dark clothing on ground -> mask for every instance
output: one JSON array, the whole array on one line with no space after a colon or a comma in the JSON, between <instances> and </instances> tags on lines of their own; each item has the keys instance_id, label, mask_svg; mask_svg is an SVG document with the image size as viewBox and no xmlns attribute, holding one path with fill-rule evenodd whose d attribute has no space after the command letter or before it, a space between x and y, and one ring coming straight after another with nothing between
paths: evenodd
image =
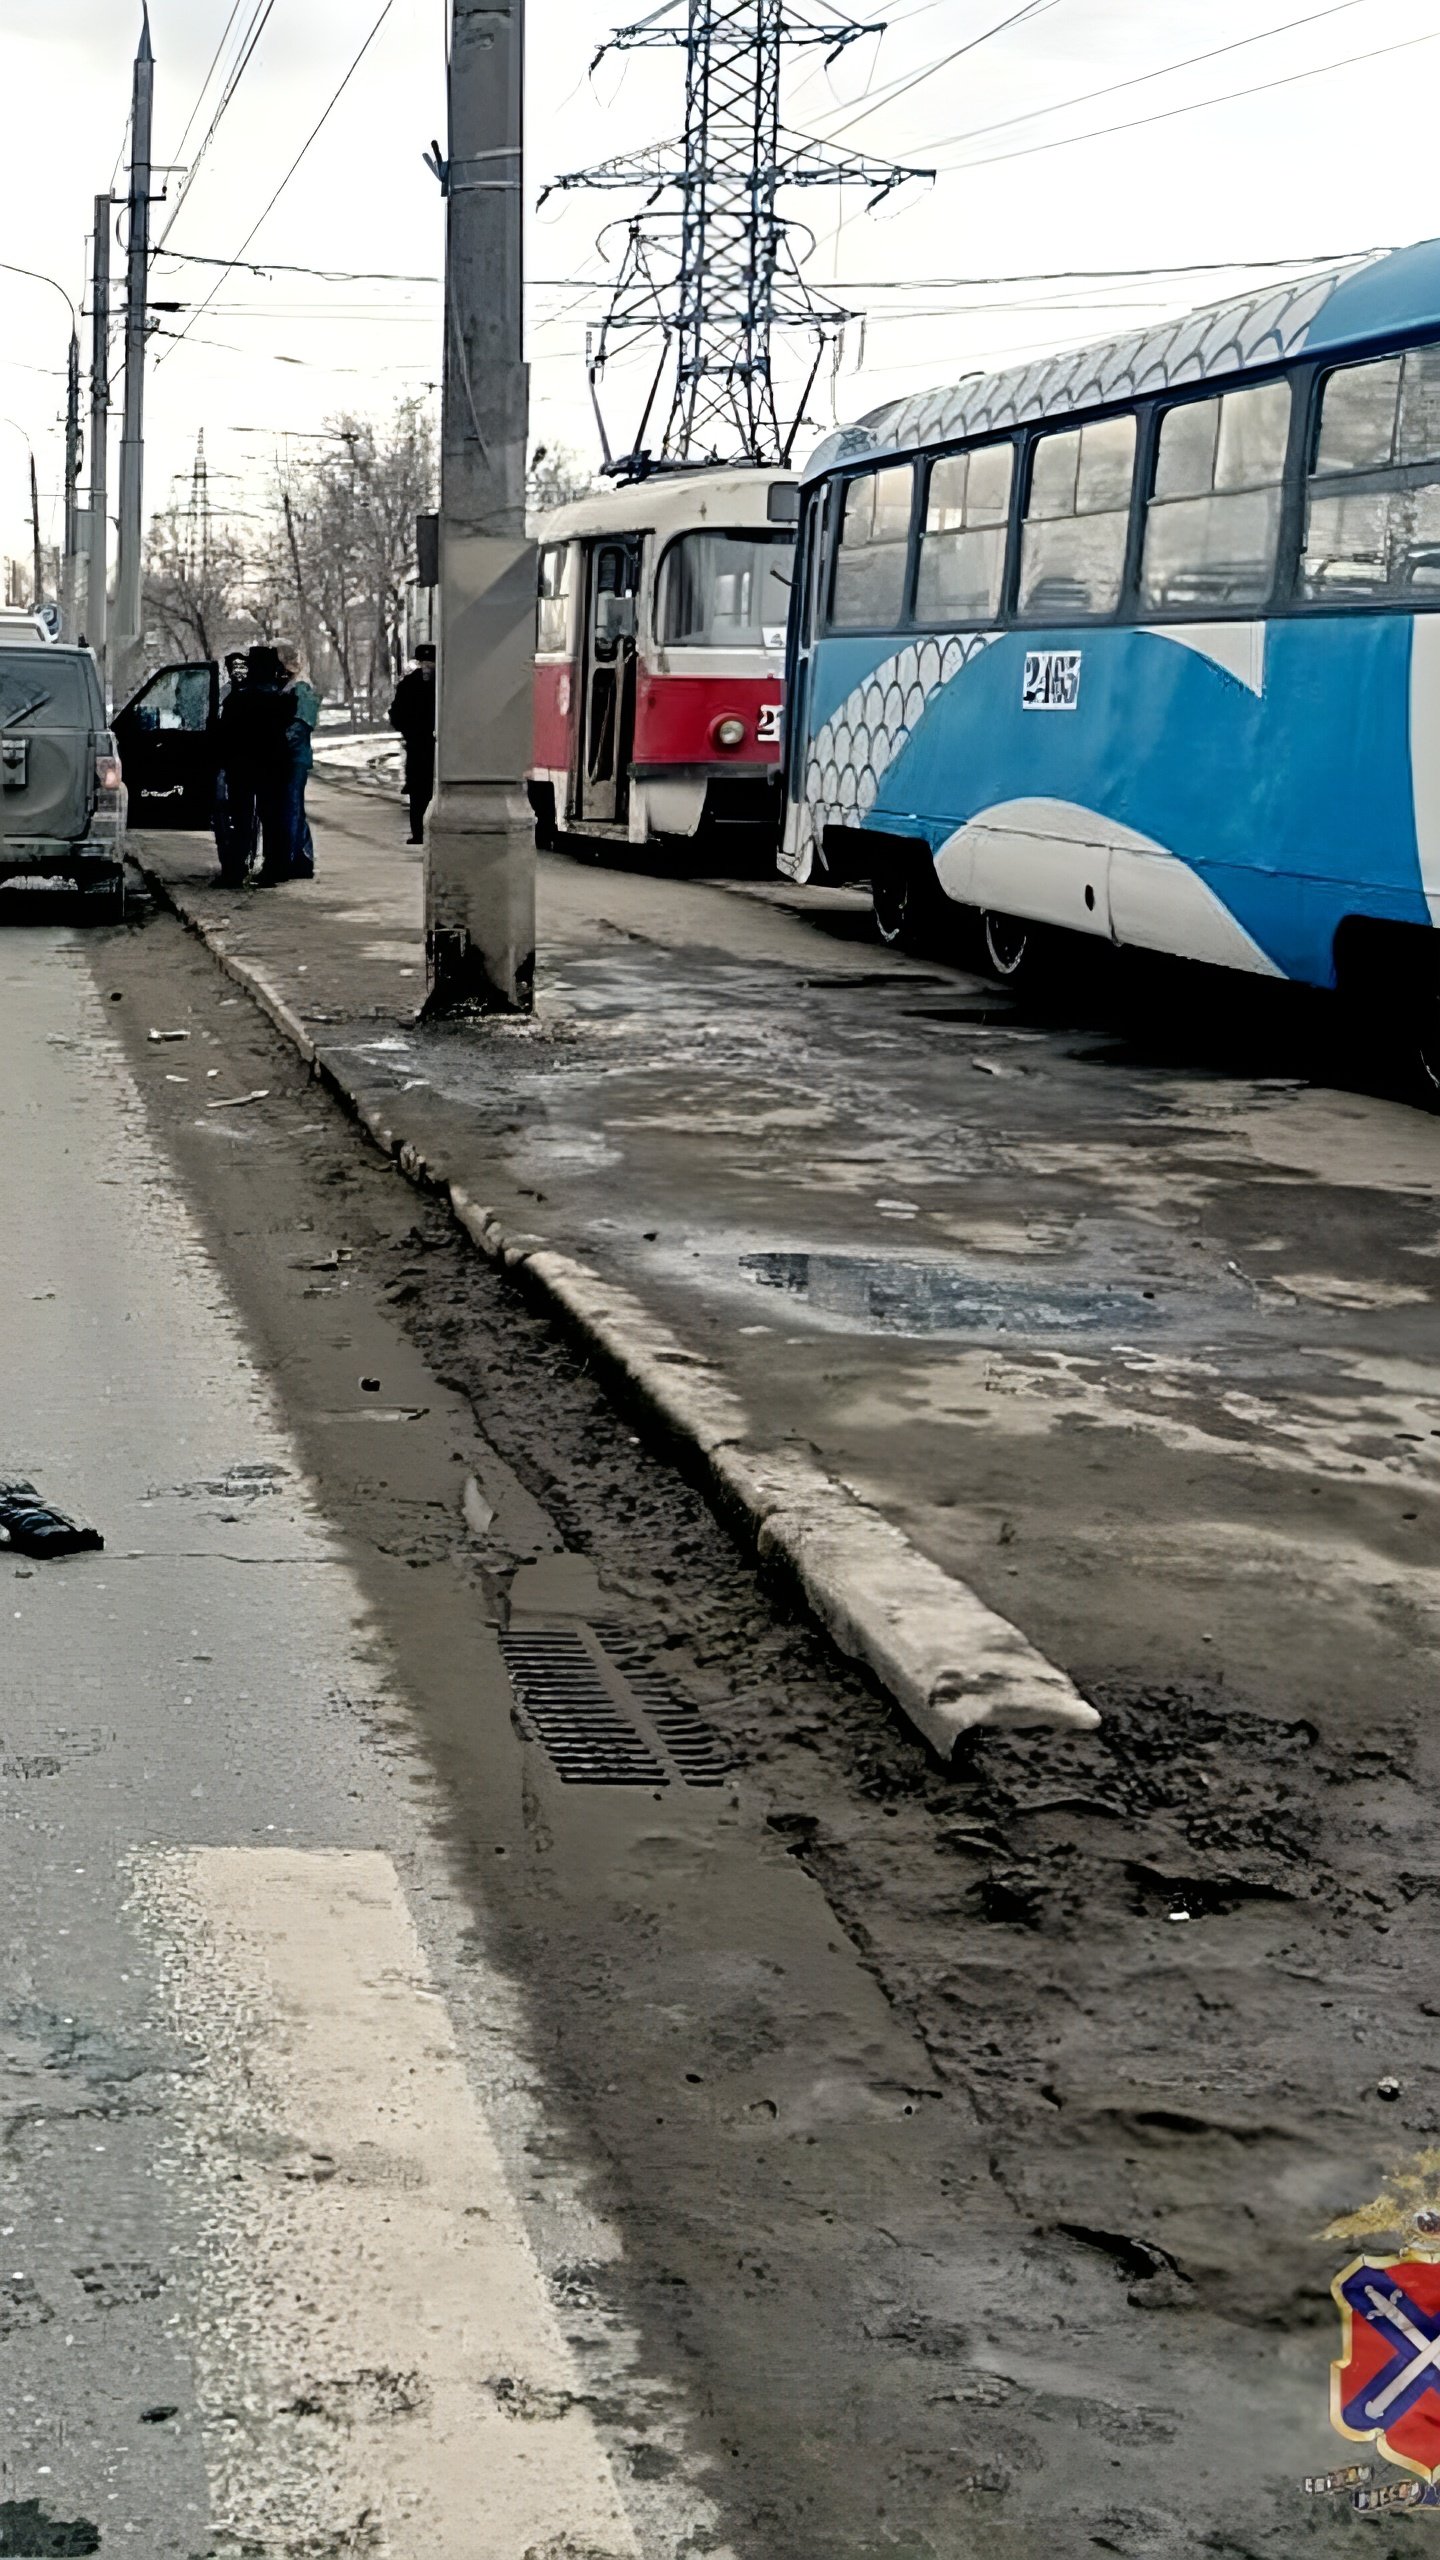
<instances>
[{"instance_id":1,"label":"dark clothing on ground","mask_svg":"<svg viewBox=\"0 0 1440 2560\"><path fill-rule=\"evenodd\" d=\"M405 790L409 808L411 842L422 841L424 813L433 795L435 762L436 685L434 678L414 669L400 681L389 712L390 725L400 732L406 749Z\"/></svg>"}]
</instances>

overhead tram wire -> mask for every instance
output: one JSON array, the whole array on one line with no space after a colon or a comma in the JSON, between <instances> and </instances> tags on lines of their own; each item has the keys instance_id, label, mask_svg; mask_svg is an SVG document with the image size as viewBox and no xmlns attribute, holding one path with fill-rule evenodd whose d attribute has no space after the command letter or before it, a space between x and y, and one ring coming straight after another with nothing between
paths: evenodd
<instances>
[{"instance_id":1,"label":"overhead tram wire","mask_svg":"<svg viewBox=\"0 0 1440 2560\"><path fill-rule=\"evenodd\" d=\"M1289 34L1356 7L1369 4L1369 0L1330 0L1330 5L1193 55L1113 82L1047 106L1034 108L957 134L948 134L920 147L929 151L989 138L1023 124L1057 115L1140 85L1165 78L1242 49Z\"/></svg>"},{"instance_id":2,"label":"overhead tram wire","mask_svg":"<svg viewBox=\"0 0 1440 2560\"><path fill-rule=\"evenodd\" d=\"M960 175L1014 160L1036 156L1142 128L1281 89L1389 57L1440 40L1440 27L1418 35L1332 62L1313 66L1213 97L1189 102L1083 132L951 164L943 175Z\"/></svg>"},{"instance_id":3,"label":"overhead tram wire","mask_svg":"<svg viewBox=\"0 0 1440 2560\"><path fill-rule=\"evenodd\" d=\"M179 187L175 203L155 248L161 248L175 224L201 167L262 38L277 0L254 0L253 13L241 40L239 49L204 137Z\"/></svg>"},{"instance_id":4,"label":"overhead tram wire","mask_svg":"<svg viewBox=\"0 0 1440 2560\"><path fill-rule=\"evenodd\" d=\"M251 261L238 256L231 258L183 250L165 250L166 258L186 263L217 267L262 276L275 274L302 275L329 282L377 281L440 286L444 280L438 275L391 271L359 271L333 267L313 266L278 260ZM556 280L567 284L581 279Z\"/></svg>"},{"instance_id":5,"label":"overhead tram wire","mask_svg":"<svg viewBox=\"0 0 1440 2560\"><path fill-rule=\"evenodd\" d=\"M340 80L319 117L231 261L227 263L206 296L163 355L157 359L157 367L169 359L213 301L290 184L392 12L396 0L385 0L369 31Z\"/></svg>"},{"instance_id":6,"label":"overhead tram wire","mask_svg":"<svg viewBox=\"0 0 1440 2560\"><path fill-rule=\"evenodd\" d=\"M176 164L183 164L186 146L199 115L230 36L245 0L233 0L230 13L176 149Z\"/></svg>"},{"instance_id":7,"label":"overhead tram wire","mask_svg":"<svg viewBox=\"0 0 1440 2560\"><path fill-rule=\"evenodd\" d=\"M1300 270L1310 266L1334 266L1373 252L1369 247L1331 252L1310 252L1275 258L1237 258L1130 267L1077 267L1060 270L1000 272L991 275L923 276L913 279L872 278L840 279L840 290L896 291L949 288L970 290L993 286L1094 279L1124 281L1140 278ZM328 282L390 282L441 286L440 276L405 272L349 270L276 261L257 262L184 251L166 251L167 258L263 276L274 274L300 275ZM527 285L566 290L602 285L605 276L527 276Z\"/></svg>"}]
</instances>

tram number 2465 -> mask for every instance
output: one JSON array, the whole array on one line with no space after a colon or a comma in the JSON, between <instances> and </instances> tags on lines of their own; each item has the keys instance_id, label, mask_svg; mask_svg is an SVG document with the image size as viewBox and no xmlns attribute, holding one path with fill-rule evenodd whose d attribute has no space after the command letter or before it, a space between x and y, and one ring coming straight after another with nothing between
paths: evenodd
<instances>
[{"instance_id":1,"label":"tram number 2465","mask_svg":"<svg viewBox=\"0 0 1440 2560\"><path fill-rule=\"evenodd\" d=\"M1027 652L1024 663L1022 706L1024 710L1074 711L1078 706L1082 659L1081 651L1038 650Z\"/></svg>"}]
</instances>

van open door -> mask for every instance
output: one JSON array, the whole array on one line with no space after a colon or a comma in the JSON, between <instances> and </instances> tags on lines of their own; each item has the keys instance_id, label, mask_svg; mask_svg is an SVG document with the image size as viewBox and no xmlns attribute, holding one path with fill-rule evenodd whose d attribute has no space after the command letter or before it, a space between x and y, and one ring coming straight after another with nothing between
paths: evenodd
<instances>
[{"instance_id":1,"label":"van open door","mask_svg":"<svg viewBox=\"0 0 1440 2560\"><path fill-rule=\"evenodd\" d=\"M136 828L209 829L213 816L218 758L219 667L214 660L169 666L152 675L114 717L113 730L129 797L129 822Z\"/></svg>"}]
</instances>

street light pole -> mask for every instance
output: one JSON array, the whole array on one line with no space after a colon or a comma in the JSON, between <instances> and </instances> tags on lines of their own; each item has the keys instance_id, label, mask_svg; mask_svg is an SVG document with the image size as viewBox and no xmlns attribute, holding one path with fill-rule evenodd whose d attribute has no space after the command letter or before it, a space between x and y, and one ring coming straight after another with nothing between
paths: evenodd
<instances>
[{"instance_id":1,"label":"street light pole","mask_svg":"<svg viewBox=\"0 0 1440 2560\"><path fill-rule=\"evenodd\" d=\"M66 637L73 637L78 567L77 558L79 524L78 493L80 460L78 315L66 289L53 276L7 261L0 261L0 271L43 283L60 295L70 316L71 328L67 362L64 525L60 603Z\"/></svg>"},{"instance_id":2,"label":"street light pole","mask_svg":"<svg viewBox=\"0 0 1440 2560\"><path fill-rule=\"evenodd\" d=\"M144 365L146 351L154 65L146 7L134 67L128 223L124 406L119 468L119 510L115 648L117 681L123 685L136 670L129 662L139 650L142 630L143 468Z\"/></svg>"},{"instance_id":3,"label":"street light pole","mask_svg":"<svg viewBox=\"0 0 1440 2560\"><path fill-rule=\"evenodd\" d=\"M534 596L532 556L524 531L528 380L521 339L524 0L452 0L448 160L435 159L447 202L437 787L426 825L427 1012L529 1010L534 997L534 836L523 785L529 745Z\"/></svg>"},{"instance_id":4,"label":"street light pole","mask_svg":"<svg viewBox=\"0 0 1440 2560\"><path fill-rule=\"evenodd\" d=\"M8 426L20 437L26 448L27 455L32 552L31 582L32 592L32 610L38 611L43 599L43 565L39 513L38 480L34 451L27 431L16 418L6 416L0 419L0 425Z\"/></svg>"},{"instance_id":5,"label":"street light pole","mask_svg":"<svg viewBox=\"0 0 1440 2560\"><path fill-rule=\"evenodd\" d=\"M106 676L108 625L108 567L107 478L109 413L108 344L110 287L110 221L112 200L108 193L95 198L91 310L92 316L91 396L89 447L89 546L87 568L86 635L98 661L103 685Z\"/></svg>"}]
</instances>

